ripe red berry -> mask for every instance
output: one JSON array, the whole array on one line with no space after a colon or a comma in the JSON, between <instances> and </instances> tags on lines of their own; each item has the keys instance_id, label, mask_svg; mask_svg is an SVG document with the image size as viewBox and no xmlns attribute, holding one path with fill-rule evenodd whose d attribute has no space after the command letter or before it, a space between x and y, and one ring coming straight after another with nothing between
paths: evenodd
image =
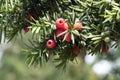
<instances>
[{"instance_id":1,"label":"ripe red berry","mask_svg":"<svg viewBox=\"0 0 120 80\"><path fill-rule=\"evenodd\" d=\"M31 12L31 13L28 14L27 19L27 20L32 21L33 21L33 17L35 20L36 18L35 14Z\"/></svg>"},{"instance_id":2,"label":"ripe red berry","mask_svg":"<svg viewBox=\"0 0 120 80\"><path fill-rule=\"evenodd\" d=\"M65 36L65 41L70 42L71 40L71 34L70 33L66 33Z\"/></svg>"},{"instance_id":3,"label":"ripe red berry","mask_svg":"<svg viewBox=\"0 0 120 80\"><path fill-rule=\"evenodd\" d=\"M62 29L67 30L69 30L69 27L67 23L64 23L64 27L63 25Z\"/></svg>"},{"instance_id":4,"label":"ripe red berry","mask_svg":"<svg viewBox=\"0 0 120 80\"><path fill-rule=\"evenodd\" d=\"M109 48L107 44L104 43L102 46L102 51L103 53L107 53Z\"/></svg>"},{"instance_id":5,"label":"ripe red berry","mask_svg":"<svg viewBox=\"0 0 120 80\"><path fill-rule=\"evenodd\" d=\"M77 55L81 54L80 53L80 50L78 46L73 46L72 48L72 52Z\"/></svg>"},{"instance_id":6,"label":"ripe red berry","mask_svg":"<svg viewBox=\"0 0 120 80\"><path fill-rule=\"evenodd\" d=\"M73 26L75 29L80 30L82 29L82 23L78 22L76 22Z\"/></svg>"},{"instance_id":7,"label":"ripe red berry","mask_svg":"<svg viewBox=\"0 0 120 80\"><path fill-rule=\"evenodd\" d=\"M58 35L62 33L63 32L65 31L62 29L56 29L55 32L55 36L59 39L63 39L64 37L64 35L62 35L58 37Z\"/></svg>"},{"instance_id":8,"label":"ripe red berry","mask_svg":"<svg viewBox=\"0 0 120 80\"><path fill-rule=\"evenodd\" d=\"M49 39L46 43L46 47L50 49L54 48L56 45L56 44L55 40L51 39Z\"/></svg>"},{"instance_id":9,"label":"ripe red berry","mask_svg":"<svg viewBox=\"0 0 120 80\"><path fill-rule=\"evenodd\" d=\"M29 30L28 26L24 26L24 28L23 28L25 33L27 33Z\"/></svg>"},{"instance_id":10,"label":"ripe red berry","mask_svg":"<svg viewBox=\"0 0 120 80\"><path fill-rule=\"evenodd\" d=\"M64 19L62 18L60 18L56 20L55 23L57 30L58 28L63 29L63 27L65 23Z\"/></svg>"}]
</instances>

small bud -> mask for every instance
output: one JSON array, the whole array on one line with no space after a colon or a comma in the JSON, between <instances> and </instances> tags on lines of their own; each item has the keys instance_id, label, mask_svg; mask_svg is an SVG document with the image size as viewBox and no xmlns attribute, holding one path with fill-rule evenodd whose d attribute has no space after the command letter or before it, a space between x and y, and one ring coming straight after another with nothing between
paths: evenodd
<instances>
[{"instance_id":1,"label":"small bud","mask_svg":"<svg viewBox=\"0 0 120 80\"><path fill-rule=\"evenodd\" d=\"M107 31L111 29L109 27L105 27L104 30Z\"/></svg>"},{"instance_id":2,"label":"small bud","mask_svg":"<svg viewBox=\"0 0 120 80\"><path fill-rule=\"evenodd\" d=\"M103 31L101 34L102 37L105 37L105 33Z\"/></svg>"},{"instance_id":3,"label":"small bud","mask_svg":"<svg viewBox=\"0 0 120 80\"><path fill-rule=\"evenodd\" d=\"M86 46L86 43L83 41L81 41L82 46Z\"/></svg>"},{"instance_id":4,"label":"small bud","mask_svg":"<svg viewBox=\"0 0 120 80\"><path fill-rule=\"evenodd\" d=\"M107 43L111 42L110 41L110 38L108 37L107 37L103 40Z\"/></svg>"}]
</instances>

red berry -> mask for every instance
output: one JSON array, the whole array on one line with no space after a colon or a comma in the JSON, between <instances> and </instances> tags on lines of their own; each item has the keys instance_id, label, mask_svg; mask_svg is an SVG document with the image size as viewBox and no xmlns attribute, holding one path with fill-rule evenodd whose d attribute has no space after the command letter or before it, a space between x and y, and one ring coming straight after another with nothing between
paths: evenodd
<instances>
[{"instance_id":1,"label":"red berry","mask_svg":"<svg viewBox=\"0 0 120 80\"><path fill-rule=\"evenodd\" d=\"M55 23L57 30L58 28L63 29L63 27L65 23L64 19L62 18L60 18L56 20Z\"/></svg>"},{"instance_id":2,"label":"red berry","mask_svg":"<svg viewBox=\"0 0 120 80\"><path fill-rule=\"evenodd\" d=\"M103 53L107 53L109 48L107 44L103 44L102 47L102 51Z\"/></svg>"},{"instance_id":3,"label":"red berry","mask_svg":"<svg viewBox=\"0 0 120 80\"><path fill-rule=\"evenodd\" d=\"M56 45L56 44L55 40L51 39L49 39L46 43L46 47L50 49L54 48Z\"/></svg>"},{"instance_id":4,"label":"red berry","mask_svg":"<svg viewBox=\"0 0 120 80\"><path fill-rule=\"evenodd\" d=\"M62 29L67 30L69 30L69 27L67 23L64 23L64 27L63 25Z\"/></svg>"},{"instance_id":5,"label":"red berry","mask_svg":"<svg viewBox=\"0 0 120 80\"><path fill-rule=\"evenodd\" d=\"M81 54L80 53L80 51L79 47L75 46L72 47L72 52L77 55Z\"/></svg>"},{"instance_id":6,"label":"red berry","mask_svg":"<svg viewBox=\"0 0 120 80\"><path fill-rule=\"evenodd\" d=\"M58 37L57 36L63 32L65 31L62 29L56 29L55 32L55 36L59 39L63 39L64 37L64 35L62 35Z\"/></svg>"},{"instance_id":7,"label":"red berry","mask_svg":"<svg viewBox=\"0 0 120 80\"><path fill-rule=\"evenodd\" d=\"M78 22L76 22L73 26L75 29L80 30L82 29L82 23Z\"/></svg>"},{"instance_id":8,"label":"red berry","mask_svg":"<svg viewBox=\"0 0 120 80\"><path fill-rule=\"evenodd\" d=\"M27 33L29 30L28 26L24 26L24 28L23 28L25 33Z\"/></svg>"},{"instance_id":9,"label":"red berry","mask_svg":"<svg viewBox=\"0 0 120 80\"><path fill-rule=\"evenodd\" d=\"M33 21L33 18L36 19L36 17L34 13L29 13L27 17L27 20L32 21Z\"/></svg>"},{"instance_id":10,"label":"red berry","mask_svg":"<svg viewBox=\"0 0 120 80\"><path fill-rule=\"evenodd\" d=\"M66 33L65 36L65 41L70 42L71 40L71 34L70 33Z\"/></svg>"}]
</instances>

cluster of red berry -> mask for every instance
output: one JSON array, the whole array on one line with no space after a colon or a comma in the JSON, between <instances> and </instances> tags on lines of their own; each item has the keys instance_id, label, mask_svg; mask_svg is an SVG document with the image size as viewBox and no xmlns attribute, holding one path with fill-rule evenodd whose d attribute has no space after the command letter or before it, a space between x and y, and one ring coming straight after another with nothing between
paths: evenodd
<instances>
[{"instance_id":1,"label":"cluster of red berry","mask_svg":"<svg viewBox=\"0 0 120 80\"><path fill-rule=\"evenodd\" d=\"M74 23L72 27L71 27L66 23L68 22L64 22L66 21L62 18L58 18L55 22L56 30L55 29L54 33L57 39L59 39L67 42L71 42L72 38L71 40L71 30L76 30L81 31L83 26L82 27L82 23L80 22L78 22ZM53 39L49 39L48 41L47 39L46 46L47 48L52 49L56 46L57 42ZM80 48L77 46L73 46L71 50L72 50L73 53L77 55L80 54ZM102 45L102 49L101 47L103 53L107 53L109 48L107 44L106 43Z\"/></svg>"},{"instance_id":2,"label":"cluster of red berry","mask_svg":"<svg viewBox=\"0 0 120 80\"><path fill-rule=\"evenodd\" d=\"M72 41L71 36L71 31L74 30L81 31L83 26L82 27L82 23L80 22L76 22L72 25L74 26L69 26L67 22L62 18L58 18L55 22L56 29L54 31L54 35L55 35L57 39L62 40L69 43L70 42ZM46 47L49 49L54 49L56 47L57 41L53 39L48 39L46 42ZM77 55L80 54L80 48L79 47L74 45L73 47L72 45L72 49L71 49L73 53ZM35 18L35 15L33 13L29 13L27 17L27 20L31 22L34 20L31 18ZM104 53L108 52L108 50L109 48L107 44L103 44L102 47L102 52ZM27 33L29 30L28 26L24 26L24 28L23 28L25 33Z\"/></svg>"},{"instance_id":3,"label":"cluster of red berry","mask_svg":"<svg viewBox=\"0 0 120 80\"><path fill-rule=\"evenodd\" d=\"M64 22L66 21L62 18L60 18L55 21L56 31L55 29L54 33L56 37L57 38L61 40L63 40L67 42L71 42L71 35L70 30L73 29L80 31L82 28L82 23L81 22L77 22L72 26L74 27L68 27L70 26L66 23L68 22ZM53 39L49 39L46 43L47 48L52 49L56 46L56 41ZM80 51L79 47L75 46L74 45L72 49L73 53L78 54L80 53ZM64 34L64 32L65 32L65 33Z\"/></svg>"}]
</instances>

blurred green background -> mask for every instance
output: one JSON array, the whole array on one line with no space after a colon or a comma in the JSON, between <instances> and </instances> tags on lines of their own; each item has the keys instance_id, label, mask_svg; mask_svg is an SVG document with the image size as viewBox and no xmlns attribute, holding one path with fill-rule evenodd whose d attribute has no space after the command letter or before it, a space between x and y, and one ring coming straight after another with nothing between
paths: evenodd
<instances>
[{"instance_id":1,"label":"blurred green background","mask_svg":"<svg viewBox=\"0 0 120 80\"><path fill-rule=\"evenodd\" d=\"M94 64L95 64L102 60L108 60L108 61L113 63L117 61L115 60L118 60L120 55L119 56L119 51L111 51L107 54L99 55L97 56L93 63L89 64L86 64L84 58L82 58L78 57L78 64L74 63L69 63L67 68L66 71L58 70L56 69L54 64L50 62L45 65L46 66L40 67L39 66L33 67L34 66L28 67L29 66L25 63L26 59L26 55L21 51L25 46L24 43L27 43L27 39L31 38L30 37L28 32L26 35L23 31L22 37L21 39L21 35L19 35L13 39L9 45L11 46L5 50L2 59L2 63L0 69L0 80L120 80L120 68L116 66L112 67L110 71L110 72L105 75L99 76L98 73L97 75L93 69ZM104 65L100 65L101 67ZM105 71L104 69L103 73ZM119 65L119 60L118 63ZM99 71L99 68L98 69Z\"/></svg>"}]
</instances>

